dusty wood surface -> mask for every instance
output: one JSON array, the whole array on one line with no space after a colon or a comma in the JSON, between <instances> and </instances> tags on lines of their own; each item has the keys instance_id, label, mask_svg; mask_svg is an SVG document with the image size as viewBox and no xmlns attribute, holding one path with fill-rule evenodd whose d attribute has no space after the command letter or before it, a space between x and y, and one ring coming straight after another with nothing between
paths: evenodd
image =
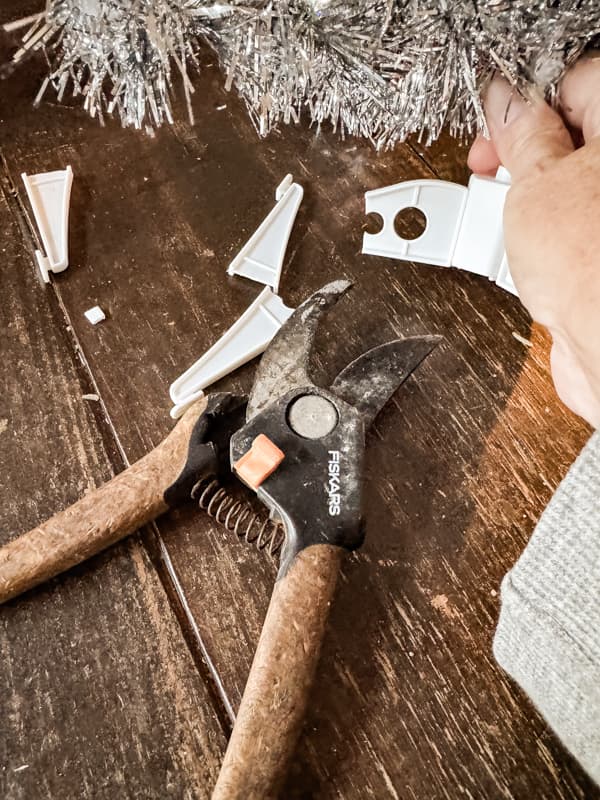
<instances>
[{"instance_id":1,"label":"dusty wood surface","mask_svg":"<svg viewBox=\"0 0 600 800\"><path fill-rule=\"evenodd\" d=\"M28 529L122 466L121 454L133 462L161 440L170 429L168 385L220 335L257 295L256 285L224 276L228 262L273 204L274 188L289 170L306 190L290 244L280 293L292 305L326 281L345 274L357 285L330 317L319 343L318 375L394 334L441 333L447 339L380 417L370 437L367 542L344 566L302 741L284 795L288 798L592 798L596 791L520 694L495 666L491 653L500 579L520 553L546 501L587 437L587 430L555 400L547 369L548 342L513 298L479 277L362 256L363 191L420 175L466 180L465 150L446 140L429 150L417 145L378 156L366 145L294 127L260 143L236 98L223 92L217 67L207 55L196 95L197 128L181 122L151 138L110 125L102 130L75 107L47 102L36 112L31 106L44 67L35 60L2 87L0 141L5 192L19 191L3 208L5 351L2 368L3 465L3 539ZM152 567L140 544L122 545L0 613L8 725L3 725L2 794L8 798L134 796L204 797L225 747L219 728L238 706L274 581L274 565L190 506L160 522L158 536L143 538L163 580L173 565L182 593L167 589L199 670L197 674ZM70 165L74 171L70 239L71 267L47 288L38 283L31 262L29 236L15 227L23 218L19 174ZM248 389L254 371L250 364L218 387ZM92 328L82 312L98 302L107 313L107 322ZM93 409L81 403L82 385L102 398ZM15 2L2 7L0 21L13 16L8 6L32 8Z\"/></svg>"},{"instance_id":2,"label":"dusty wood surface","mask_svg":"<svg viewBox=\"0 0 600 800\"><path fill-rule=\"evenodd\" d=\"M0 613L0 658L2 664L0 694L0 796L8 800L29 800L33 798L206 797L226 740L206 683L196 668L157 573L136 537L31 594L3 606ZM113 470L90 403L81 397L92 388L65 334L65 319L54 296L39 287L17 223L5 174L0 183L0 222L4 268L0 324L3 336L0 388L0 461L2 468L0 539L3 543L110 477Z\"/></svg>"}]
</instances>

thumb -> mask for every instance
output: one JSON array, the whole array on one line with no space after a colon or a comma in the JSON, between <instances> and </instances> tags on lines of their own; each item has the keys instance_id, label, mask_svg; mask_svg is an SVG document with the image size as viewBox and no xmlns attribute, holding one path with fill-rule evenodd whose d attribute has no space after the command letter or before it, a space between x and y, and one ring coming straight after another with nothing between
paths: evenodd
<instances>
[{"instance_id":1,"label":"thumb","mask_svg":"<svg viewBox=\"0 0 600 800\"><path fill-rule=\"evenodd\" d=\"M571 137L560 116L541 98L533 97L528 102L502 78L496 77L491 83L484 99L487 122L491 137L501 162L510 172L514 180L518 180L533 172L542 170L551 163L571 153L574 147Z\"/></svg>"}]
</instances>

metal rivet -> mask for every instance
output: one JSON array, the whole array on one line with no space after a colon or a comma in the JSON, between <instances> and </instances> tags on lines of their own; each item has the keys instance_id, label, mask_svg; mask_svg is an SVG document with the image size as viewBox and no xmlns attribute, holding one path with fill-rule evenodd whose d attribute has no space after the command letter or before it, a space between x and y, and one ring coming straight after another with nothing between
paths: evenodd
<instances>
[{"instance_id":1,"label":"metal rivet","mask_svg":"<svg viewBox=\"0 0 600 800\"><path fill-rule=\"evenodd\" d=\"M304 438L317 439L324 437L334 430L338 422L338 415L335 406L327 399L318 395L304 395L293 401L288 410L288 422L293 431Z\"/></svg>"}]
</instances>

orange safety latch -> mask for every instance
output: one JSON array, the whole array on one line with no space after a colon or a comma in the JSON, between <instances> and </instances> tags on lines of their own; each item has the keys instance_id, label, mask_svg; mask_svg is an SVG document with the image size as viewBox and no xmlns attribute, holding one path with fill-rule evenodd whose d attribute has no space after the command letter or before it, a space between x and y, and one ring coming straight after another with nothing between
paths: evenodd
<instances>
[{"instance_id":1,"label":"orange safety latch","mask_svg":"<svg viewBox=\"0 0 600 800\"><path fill-rule=\"evenodd\" d=\"M255 490L273 473L285 458L285 454L263 433L255 438L249 451L242 456L233 466L240 479L250 487Z\"/></svg>"}]
</instances>

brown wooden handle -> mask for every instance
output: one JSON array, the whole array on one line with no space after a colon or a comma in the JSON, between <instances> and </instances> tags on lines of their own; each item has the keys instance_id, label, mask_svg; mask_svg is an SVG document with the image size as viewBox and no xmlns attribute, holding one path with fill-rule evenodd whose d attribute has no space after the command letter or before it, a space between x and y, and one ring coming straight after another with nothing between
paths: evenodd
<instances>
[{"instance_id":1,"label":"brown wooden handle","mask_svg":"<svg viewBox=\"0 0 600 800\"><path fill-rule=\"evenodd\" d=\"M268 800L277 796L300 733L339 570L343 549L329 545L313 545L297 554L285 576L277 581L275 586L240 707L213 795L213 800Z\"/></svg>"},{"instance_id":2,"label":"brown wooden handle","mask_svg":"<svg viewBox=\"0 0 600 800\"><path fill-rule=\"evenodd\" d=\"M91 491L73 505L27 533L23 534L0 549L0 604L81 562L131 533L166 510L163 493L180 475L186 460L188 444L193 426L206 407L206 401L203 397L188 410L165 440L147 455L98 489Z\"/></svg>"}]
</instances>

